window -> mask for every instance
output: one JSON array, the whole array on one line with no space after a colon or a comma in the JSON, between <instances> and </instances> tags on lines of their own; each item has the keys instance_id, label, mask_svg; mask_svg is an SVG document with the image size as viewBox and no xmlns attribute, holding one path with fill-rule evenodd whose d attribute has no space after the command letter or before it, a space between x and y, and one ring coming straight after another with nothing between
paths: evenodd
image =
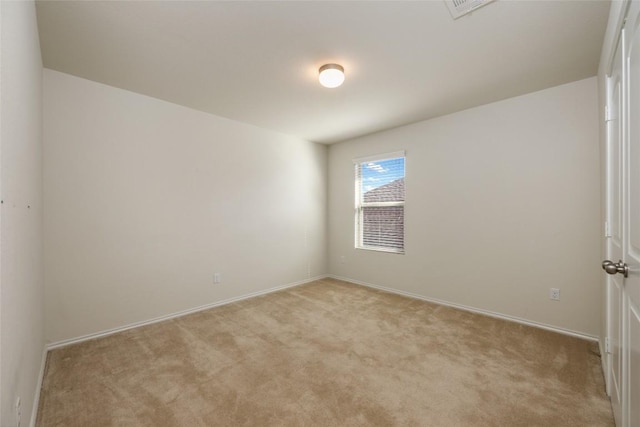
<instances>
[{"instance_id":1,"label":"window","mask_svg":"<svg viewBox=\"0 0 640 427\"><path fill-rule=\"evenodd\" d=\"M404 215L405 193L405 152L399 152L378 156L354 160L356 179L356 248L399 253L404 253Z\"/></svg>"}]
</instances>

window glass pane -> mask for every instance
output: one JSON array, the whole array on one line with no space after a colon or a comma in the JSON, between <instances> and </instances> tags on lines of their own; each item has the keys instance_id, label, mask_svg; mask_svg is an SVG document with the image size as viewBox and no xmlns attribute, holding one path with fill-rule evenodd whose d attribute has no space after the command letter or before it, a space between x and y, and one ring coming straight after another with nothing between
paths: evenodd
<instances>
[{"instance_id":1,"label":"window glass pane","mask_svg":"<svg viewBox=\"0 0 640 427\"><path fill-rule=\"evenodd\" d=\"M404 158L397 158L379 161L363 163L360 165L361 171L361 186L360 193L363 197L363 202L390 201L404 201L404 177L405 173L404 162Z\"/></svg>"},{"instance_id":2,"label":"window glass pane","mask_svg":"<svg viewBox=\"0 0 640 427\"><path fill-rule=\"evenodd\" d=\"M364 207L362 210L362 230L363 246L369 246L393 249L402 250L404 246L403 242L404 234L404 206L388 206L384 207Z\"/></svg>"}]
</instances>

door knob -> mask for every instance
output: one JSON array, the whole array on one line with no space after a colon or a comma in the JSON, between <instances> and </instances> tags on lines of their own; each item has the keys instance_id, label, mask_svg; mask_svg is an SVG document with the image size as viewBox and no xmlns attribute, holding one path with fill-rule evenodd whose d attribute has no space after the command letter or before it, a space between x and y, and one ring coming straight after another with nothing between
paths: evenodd
<instances>
[{"instance_id":1,"label":"door knob","mask_svg":"<svg viewBox=\"0 0 640 427\"><path fill-rule=\"evenodd\" d=\"M614 275L618 273L623 274L625 278L628 277L628 273L629 269L626 263L623 263L620 259L616 264L609 260L602 261L602 267L607 274Z\"/></svg>"}]
</instances>

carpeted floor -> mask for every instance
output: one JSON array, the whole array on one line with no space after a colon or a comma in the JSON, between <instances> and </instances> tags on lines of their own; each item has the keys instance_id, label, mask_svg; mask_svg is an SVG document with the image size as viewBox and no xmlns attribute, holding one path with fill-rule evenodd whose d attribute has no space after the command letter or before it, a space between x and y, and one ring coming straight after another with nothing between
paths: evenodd
<instances>
[{"instance_id":1,"label":"carpeted floor","mask_svg":"<svg viewBox=\"0 0 640 427\"><path fill-rule=\"evenodd\" d=\"M579 339L338 281L328 279L227 305L179 318L50 351L40 401L37 426L426 426L442 427L465 426L614 426L595 344Z\"/></svg>"}]
</instances>

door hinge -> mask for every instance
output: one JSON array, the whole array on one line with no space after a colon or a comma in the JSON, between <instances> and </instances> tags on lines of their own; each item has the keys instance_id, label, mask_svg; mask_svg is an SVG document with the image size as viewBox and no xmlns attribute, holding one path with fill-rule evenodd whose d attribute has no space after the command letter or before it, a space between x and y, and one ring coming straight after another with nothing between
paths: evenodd
<instances>
[{"instance_id":1,"label":"door hinge","mask_svg":"<svg viewBox=\"0 0 640 427\"><path fill-rule=\"evenodd\" d=\"M608 221L605 221L604 226L604 237L607 238L611 237L611 233L610 226Z\"/></svg>"},{"instance_id":2,"label":"door hinge","mask_svg":"<svg viewBox=\"0 0 640 427\"><path fill-rule=\"evenodd\" d=\"M604 344L604 351L606 354L610 354L611 352L610 345L610 341L609 337L605 337Z\"/></svg>"},{"instance_id":3,"label":"door hinge","mask_svg":"<svg viewBox=\"0 0 640 427\"><path fill-rule=\"evenodd\" d=\"M608 122L616 119L617 118L614 113L614 109L610 108L610 106L609 105L605 105L605 115L604 120L605 118L605 122Z\"/></svg>"}]
</instances>

